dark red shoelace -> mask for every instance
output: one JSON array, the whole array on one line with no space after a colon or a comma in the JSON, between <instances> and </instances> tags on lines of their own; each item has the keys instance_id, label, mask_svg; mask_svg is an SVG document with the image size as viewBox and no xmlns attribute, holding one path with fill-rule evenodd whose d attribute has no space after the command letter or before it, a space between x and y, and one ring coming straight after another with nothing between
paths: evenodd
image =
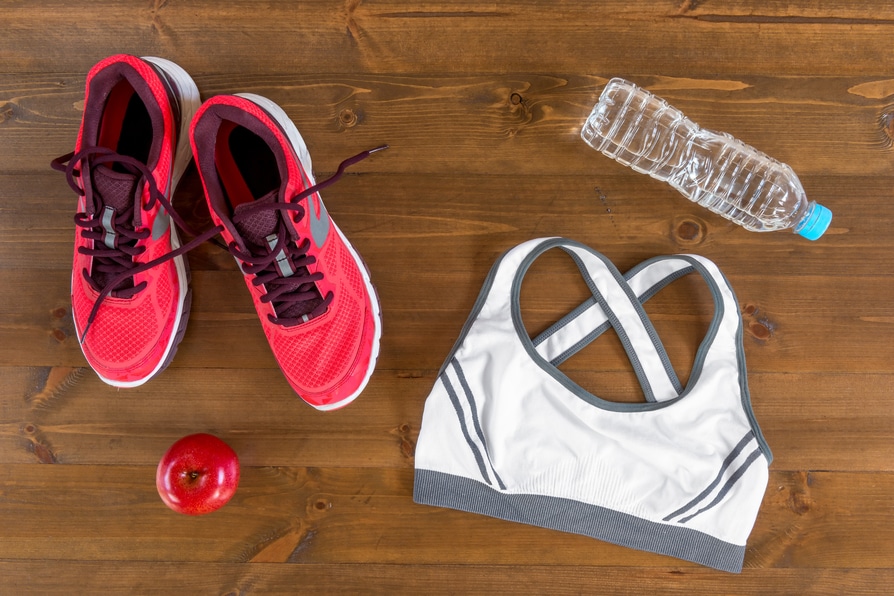
<instances>
[{"instance_id":1,"label":"dark red shoelace","mask_svg":"<svg viewBox=\"0 0 894 596\"><path fill-rule=\"evenodd\" d=\"M296 269L314 263L315 257L307 255L309 240L303 239L298 243L291 242L283 224L279 226L275 243L268 254L257 254L239 249L234 241L227 247L213 238L225 229L217 226L196 234L176 212L166 197L159 190L151 172L146 165L133 158L102 147L93 147L59 157L51 162L51 168L65 173L68 183L77 194L84 196L86 191L76 182L100 164L119 164L132 174L141 176L136 185L137 193L142 193L143 183L147 184L149 197L142 209L149 211L159 202L178 227L193 236L192 240L156 259L140 263L137 258L146 248L136 244L151 234L149 227L133 228L134 208L123 210L110 221L103 222L100 215L91 216L86 213L77 213L74 219L83 237L94 241L94 248L79 247L79 253L93 257L93 273L83 270L82 275L99 294L78 341L82 343L104 300L114 292L117 297L130 298L146 288L146 283L132 284L134 276L186 253L209 240L227 250L243 263L243 271L254 276L253 285L265 285L267 292L260 300L274 303L278 313L288 309L289 304L306 301L309 296L306 285L322 278L322 272L295 278L282 278L275 266L276 256L283 250ZM233 218L234 223L259 212L269 210L297 212L302 218L306 210L298 202L337 181L348 167L389 146L385 145L358 154L342 161L334 175L281 203L251 205ZM272 323L287 326L294 325L324 313L333 298L330 291L322 302L310 312L297 317L269 317ZM101 243L110 226L117 236L112 248ZM93 213L98 214L102 211L102 199L93 192ZM97 273L102 273L106 281L102 285L96 281Z\"/></svg>"}]
</instances>

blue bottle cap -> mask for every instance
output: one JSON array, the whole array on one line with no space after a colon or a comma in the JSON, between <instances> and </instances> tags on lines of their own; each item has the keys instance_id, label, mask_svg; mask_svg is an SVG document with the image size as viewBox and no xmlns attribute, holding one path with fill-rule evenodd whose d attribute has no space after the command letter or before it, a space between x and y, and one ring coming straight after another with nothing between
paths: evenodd
<instances>
[{"instance_id":1,"label":"blue bottle cap","mask_svg":"<svg viewBox=\"0 0 894 596\"><path fill-rule=\"evenodd\" d=\"M813 203L810 210L804 220L796 231L803 237L811 241L816 240L824 234L830 225L832 218L832 212L827 208L817 203Z\"/></svg>"}]
</instances>

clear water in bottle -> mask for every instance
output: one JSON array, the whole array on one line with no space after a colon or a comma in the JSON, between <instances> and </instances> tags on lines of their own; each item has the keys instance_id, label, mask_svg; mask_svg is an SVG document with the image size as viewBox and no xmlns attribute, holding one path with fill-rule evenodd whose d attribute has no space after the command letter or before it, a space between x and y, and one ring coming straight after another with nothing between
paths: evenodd
<instances>
[{"instance_id":1,"label":"clear water in bottle","mask_svg":"<svg viewBox=\"0 0 894 596\"><path fill-rule=\"evenodd\" d=\"M791 228L806 239L815 240L825 232L831 221L831 211L814 201L809 201L797 176L791 168L727 134L703 129L661 98L623 79L615 78L609 82L581 131L581 136L589 145L632 169L668 183L689 199L752 231L771 231Z\"/></svg>"}]
</instances>

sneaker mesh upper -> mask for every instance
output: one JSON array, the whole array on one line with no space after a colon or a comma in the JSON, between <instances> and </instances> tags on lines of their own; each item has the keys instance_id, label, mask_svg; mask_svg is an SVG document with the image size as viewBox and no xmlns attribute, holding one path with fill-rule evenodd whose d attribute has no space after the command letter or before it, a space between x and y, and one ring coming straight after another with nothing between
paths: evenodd
<instances>
[{"instance_id":1,"label":"sneaker mesh upper","mask_svg":"<svg viewBox=\"0 0 894 596\"><path fill-rule=\"evenodd\" d=\"M330 276L342 278L342 287L336 291L334 301L330 308L332 315L327 324L314 326L304 333L290 334L278 334L274 336L274 351L282 362L288 363L287 369L294 381L302 386L319 390L327 389L333 378L339 378L353 366L364 325L365 310L361 307L365 302L365 290L361 276L347 248L341 242L330 242L321 257L330 267Z\"/></svg>"},{"instance_id":2,"label":"sneaker mesh upper","mask_svg":"<svg viewBox=\"0 0 894 596\"><path fill-rule=\"evenodd\" d=\"M90 362L94 365L121 365L148 354L161 342L163 332L174 333L173 322L179 297L172 278L175 272L173 263L165 263L151 273L155 279L154 289L155 299L152 299L152 293L141 292L131 299L120 302L114 299L107 299L102 307L102 315L95 319L88 333L85 348L98 362ZM73 295L74 307L81 325L93 306L93 299L85 293L84 284L81 279L76 279ZM156 250L147 253L149 260L163 253L162 247L158 246Z\"/></svg>"}]
</instances>

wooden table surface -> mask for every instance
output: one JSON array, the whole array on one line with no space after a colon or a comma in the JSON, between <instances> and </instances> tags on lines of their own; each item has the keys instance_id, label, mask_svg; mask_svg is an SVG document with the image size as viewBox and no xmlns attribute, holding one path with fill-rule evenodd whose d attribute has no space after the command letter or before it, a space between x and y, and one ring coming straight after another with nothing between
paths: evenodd
<instances>
[{"instance_id":1,"label":"wooden table surface","mask_svg":"<svg viewBox=\"0 0 894 596\"><path fill-rule=\"evenodd\" d=\"M0 593L269 593L273 592L881 594L894 583L894 320L892 260L894 208L894 4L889 2L569 0L562 2L235 1L73 2L8 0L0 16ZM715 260L736 290L744 321L744 344L754 410L776 458L740 576L579 536L412 503L413 459L424 402L494 260L521 241L556 234L600 250L623 271L649 257L685 251ZM119 52L167 57L190 71L204 96L245 91L265 95L283 107L307 140L319 178L332 173L341 159L384 142L391 145L323 193L329 211L370 267L385 312L381 359L368 387L356 402L338 412L318 413L295 396L277 368L233 258L210 244L189 254L194 300L189 327L171 368L141 388L121 390L103 384L87 365L74 334L69 295L76 197L48 162L74 148L88 68L105 56ZM607 79L621 75L663 96L702 126L730 133L793 167L810 197L834 211L831 229L816 243L787 232L753 234L702 209L670 188L592 151L578 133ZM153 476L160 457L174 440L194 432L213 432L234 446L244 467L235 499L215 514L193 519L167 510L156 493ZM697 280L686 278L647 303L648 311L684 382L712 313L710 297ZM549 253L533 267L521 295L525 325L535 335L587 295L570 258ZM562 367L584 387L611 400L643 399L617 336L608 334ZM174 199L179 210L198 227L210 226L197 174L191 167Z\"/></svg>"}]
</instances>

